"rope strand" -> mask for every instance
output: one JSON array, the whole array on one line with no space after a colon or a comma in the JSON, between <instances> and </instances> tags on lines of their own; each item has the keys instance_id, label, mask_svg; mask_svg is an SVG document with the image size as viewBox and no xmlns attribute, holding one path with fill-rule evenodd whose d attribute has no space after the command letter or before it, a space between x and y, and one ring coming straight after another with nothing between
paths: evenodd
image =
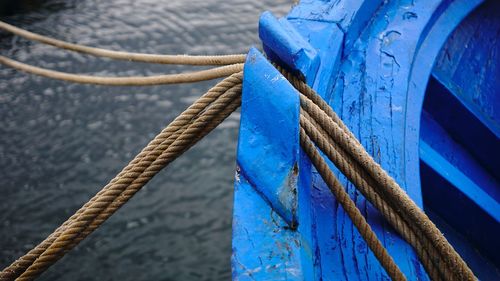
<instances>
[{"instance_id":1,"label":"rope strand","mask_svg":"<svg viewBox=\"0 0 500 281\"><path fill-rule=\"evenodd\" d=\"M415 233L393 208L393 207L386 203L377 192L376 184L353 159L343 149L336 145L332 145L335 143L321 127L306 111L302 111L300 118L300 123L301 127L306 133L306 134L318 147L335 165L359 190L374 207L381 212L384 217L396 230L401 236L413 246L432 280L442 280L437 268L430 257L436 255L429 254L417 237Z\"/></svg>"},{"instance_id":2,"label":"rope strand","mask_svg":"<svg viewBox=\"0 0 500 281\"><path fill-rule=\"evenodd\" d=\"M121 179L129 177L132 172L137 171L138 167L147 168L159 157L151 157L152 153L159 150L168 148L175 139L184 132L182 128L188 129L189 125L194 123L196 116L203 116L202 112L206 110L227 92L239 96L242 75L242 71L223 80L211 89L179 116L156 137L106 186L52 234L45 240L0 273L0 280L13 280L20 276L24 276L19 280L30 280L38 275L51 264L59 259L67 251L75 246L95 229L96 226L104 221L102 216L90 226L91 232L87 229L68 243L70 245L62 251L47 250L54 245L57 239L67 239L68 237L59 238L72 227L81 227L81 220L89 217L84 215L85 211L91 208L106 209L109 205L102 205L102 200L111 200L112 196L118 197L122 193L114 192L110 188L119 184ZM192 139L193 143L183 143L188 145L192 145L213 129L226 117L239 106L239 98L231 100L226 99L221 103L228 102L228 106L214 119L197 119L205 123L203 127L199 123L195 126L202 127L200 133ZM153 177L151 173L142 178ZM32 266L37 260L37 267ZM116 208L113 212L120 206L112 205ZM126 194L130 198L133 194ZM111 214L108 209L106 215ZM41 259L39 258L44 254L46 255ZM28 274L26 270L31 267ZM134 186L138 190L140 186ZM166 140L170 143L165 145ZM174 157L175 153L169 155ZM143 185L148 181L144 180Z\"/></svg>"},{"instance_id":3,"label":"rope strand","mask_svg":"<svg viewBox=\"0 0 500 281\"><path fill-rule=\"evenodd\" d=\"M300 97L301 105L325 130L335 143L351 155L354 160L365 170L367 174L375 180L381 195L387 204L391 204L394 209L398 211L404 220L415 230L415 234L421 239L421 244L432 254L440 255L441 260L435 261L436 267L440 268L446 280L476 280L475 276L465 262L449 243L443 235L427 216L408 196L401 188L366 151L363 147L328 105L323 101L319 95L302 81L290 75L284 75L288 78L291 78L291 83L304 95ZM437 257L432 256L433 260Z\"/></svg>"},{"instance_id":4,"label":"rope strand","mask_svg":"<svg viewBox=\"0 0 500 281\"><path fill-rule=\"evenodd\" d=\"M145 170L141 177L139 177L128 187L125 182L134 176L134 172L130 172L121 178L79 216L76 220L72 222L48 248L34 262L25 272L19 276L16 280L23 281L32 280L38 276L91 233L124 204L137 192L153 177L162 169L177 158L203 136L199 133L207 134L235 110L240 105L241 99L234 99L229 103L226 102L226 106L229 110L218 111L225 108L220 108L216 111L222 112L217 119L214 113L203 114L197 122L194 122L149 166ZM239 91L238 86L233 91Z\"/></svg>"},{"instance_id":5,"label":"rope strand","mask_svg":"<svg viewBox=\"0 0 500 281\"><path fill-rule=\"evenodd\" d=\"M329 188L343 208L363 238L392 280L399 281L407 280L401 271L380 241L363 216L360 211L344 189L342 185L335 176L314 146L314 145L303 129L301 127L300 132L300 139L301 145L320 175L327 184Z\"/></svg>"},{"instance_id":6,"label":"rope strand","mask_svg":"<svg viewBox=\"0 0 500 281\"><path fill-rule=\"evenodd\" d=\"M243 68L243 64L235 64L218 67L210 69L192 72L173 74L151 76L111 77L95 76L87 75L66 73L42 68L30 65L13 60L3 56L0 56L0 63L5 65L25 72L42 76L49 78L84 84L104 85L113 86L145 86L196 82L210 80L228 76L234 73L240 72Z\"/></svg>"},{"instance_id":7,"label":"rope strand","mask_svg":"<svg viewBox=\"0 0 500 281\"><path fill-rule=\"evenodd\" d=\"M304 97L301 100L301 104L316 121L327 130L326 131L338 145L348 152L378 184L381 194L388 204L392 204L395 210L398 210L404 219L414 228L418 230L420 236L424 237L423 243L428 249L435 248L449 268L455 275L454 279L463 280L476 280L472 272L439 230L425 214L408 196L402 189L382 168L379 164L375 162L358 141L352 138L342 130L342 128L325 114L324 111L311 101Z\"/></svg>"},{"instance_id":8,"label":"rope strand","mask_svg":"<svg viewBox=\"0 0 500 281\"><path fill-rule=\"evenodd\" d=\"M110 50L92 47L66 42L41 35L19 28L4 22L0 20L0 28L6 31L25 38L31 40L54 46L59 48L101 57L105 57L114 59L149 63L166 64L189 65L227 65L241 63L245 61L246 54L224 55L203 56L185 55L166 55L152 54L136 53Z\"/></svg>"}]
</instances>

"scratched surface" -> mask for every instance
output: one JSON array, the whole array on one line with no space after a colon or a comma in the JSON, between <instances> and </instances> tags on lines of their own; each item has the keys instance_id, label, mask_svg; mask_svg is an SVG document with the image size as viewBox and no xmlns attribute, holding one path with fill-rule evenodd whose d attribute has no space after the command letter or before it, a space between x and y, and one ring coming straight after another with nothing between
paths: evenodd
<instances>
[{"instance_id":1,"label":"scratched surface","mask_svg":"<svg viewBox=\"0 0 500 281\"><path fill-rule=\"evenodd\" d=\"M243 85L242 114L237 156L238 167L236 177L233 222L233 244L232 267L234 280L302 280L303 274L300 264L301 243L299 233L295 231L297 218L297 179L299 150L298 137L298 127L299 109L298 96L295 90L277 70L256 49L252 49L248 55L244 70L245 76Z\"/></svg>"}]
</instances>

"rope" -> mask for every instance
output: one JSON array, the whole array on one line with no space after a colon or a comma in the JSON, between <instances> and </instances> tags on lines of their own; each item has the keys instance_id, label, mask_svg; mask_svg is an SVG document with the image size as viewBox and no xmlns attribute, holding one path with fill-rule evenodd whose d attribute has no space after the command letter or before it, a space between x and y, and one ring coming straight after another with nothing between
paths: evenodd
<instances>
[{"instance_id":1,"label":"rope","mask_svg":"<svg viewBox=\"0 0 500 281\"><path fill-rule=\"evenodd\" d=\"M451 272L454 272L454 278L451 276L445 280L475 280L472 273L465 263L432 222L415 204L402 190L396 182L379 166L356 140L350 138L333 120L328 118L324 112L313 103L305 99L301 99L301 103L307 103L304 107L308 108L309 112L316 120L327 132L335 141L335 143L347 151L366 171L377 183L382 196L386 200L386 204L392 204L395 210L397 210L408 223L412 227L417 230L418 234L423 240L422 244L430 251L440 254L443 261L447 263ZM469 271L470 275L465 271Z\"/></svg>"},{"instance_id":2,"label":"rope","mask_svg":"<svg viewBox=\"0 0 500 281\"><path fill-rule=\"evenodd\" d=\"M388 274L392 280L401 281L406 279L401 271L380 241L363 216L360 211L344 189L342 185L335 176L327 164L316 149L310 138L308 137L303 128L301 128L300 137L301 145L315 167L323 179L327 184L329 188L348 215L355 226L367 244Z\"/></svg>"},{"instance_id":3,"label":"rope","mask_svg":"<svg viewBox=\"0 0 500 281\"><path fill-rule=\"evenodd\" d=\"M413 231L408 225L390 205L386 204L376 191L376 183L362 169L342 148L332 145L334 142L315 120L311 118L307 112L303 111L300 117L300 125L307 135L318 147L335 165L360 191L367 200L372 203L375 208L379 210L382 214L401 236L415 248L425 268L432 280L441 280L441 276L438 274L437 269Z\"/></svg>"},{"instance_id":4,"label":"rope","mask_svg":"<svg viewBox=\"0 0 500 281\"><path fill-rule=\"evenodd\" d=\"M243 67L242 63L218 67L210 69L193 72L174 74L139 77L141 76L121 77L110 77L94 76L78 74L74 74L56 71L33 66L13 60L3 56L0 56L0 63L9 66L18 70L50 78L76 83L102 85L117 86L144 86L170 84L185 83L189 83L210 80L218 78L225 77L234 73L242 71Z\"/></svg>"},{"instance_id":5,"label":"rope","mask_svg":"<svg viewBox=\"0 0 500 281\"><path fill-rule=\"evenodd\" d=\"M240 93L242 72L240 72L225 79L210 90L176 119L146 146L141 153L124 168L122 172L51 235L31 251L0 273L0 280L31 280L35 278L92 232L154 176L158 172L219 124L232 112L238 107L241 101Z\"/></svg>"},{"instance_id":6,"label":"rope","mask_svg":"<svg viewBox=\"0 0 500 281\"><path fill-rule=\"evenodd\" d=\"M16 280L31 280L35 278L62 257L63 255L74 247L100 225L120 207L125 203L161 169L177 158L181 154L194 144L191 139L200 139L197 137L193 137L193 134L198 134L201 132L208 132L204 126L215 127L214 125L207 124L207 120L202 121L194 123L194 129L190 126L187 133L182 133L179 140L177 140L145 171L143 177L139 178L132 183L130 187L118 194L118 190L111 189L107 192L92 205L83 212L81 216L62 232L40 257ZM230 106L225 117L216 120L216 125L220 122L239 106L239 99ZM107 208L105 204L109 204Z\"/></svg>"},{"instance_id":7,"label":"rope","mask_svg":"<svg viewBox=\"0 0 500 281\"><path fill-rule=\"evenodd\" d=\"M391 204L394 210L398 211L403 219L396 217L391 219L389 211L385 209L389 206L380 206L383 213L388 220L400 225L399 229L404 231L403 220L415 231L414 235L406 230L402 235L412 246L416 247L417 253L423 260L424 266L429 269L431 276L438 277L429 260L434 260L438 254L440 260L434 261L435 265L441 272L445 280L476 280L471 270L438 229L419 207L412 201L395 181L376 163L333 111L310 87L300 80L290 75L286 75L292 83L304 95L301 99L301 105L317 122L332 139L332 144L337 145L344 149L376 183L381 196L385 200L383 204ZM413 241L415 235L421 240L420 245ZM376 205L376 201L370 200L372 204ZM417 248L422 246L424 249Z\"/></svg>"},{"instance_id":8,"label":"rope","mask_svg":"<svg viewBox=\"0 0 500 281\"><path fill-rule=\"evenodd\" d=\"M243 63L245 60L245 54L227 55L201 56L185 55L163 55L125 52L121 51L115 51L81 45L67 42L44 36L19 28L4 22L0 20L0 28L6 31L25 38L64 49L77 52L103 57L122 60L151 63L166 64L191 65L226 65L239 63Z\"/></svg>"}]
</instances>

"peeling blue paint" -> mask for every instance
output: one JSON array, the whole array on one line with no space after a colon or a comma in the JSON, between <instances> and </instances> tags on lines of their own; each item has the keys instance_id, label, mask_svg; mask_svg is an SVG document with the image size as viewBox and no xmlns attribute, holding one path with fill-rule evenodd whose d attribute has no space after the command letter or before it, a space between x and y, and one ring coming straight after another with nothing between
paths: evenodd
<instances>
[{"instance_id":1,"label":"peeling blue paint","mask_svg":"<svg viewBox=\"0 0 500 281\"><path fill-rule=\"evenodd\" d=\"M456 148L460 164L445 157L443 148L439 148L448 136L439 133L425 123L422 136L429 132L439 140L430 139L419 147L422 107L433 65L449 35L482 1L478 0L373 1L351 0L301 0L285 18L277 19L267 12L261 16L259 31L268 58L299 74L331 105L374 158L402 187L414 201L440 223L447 214L428 202L443 202L439 196L449 196L463 203L459 209L442 207L447 210L467 209L483 223L462 223L482 230L464 232L460 227L441 224L447 236L478 275L485 280L500 278L495 257L479 255L474 249L484 247L476 238L482 236L491 246L498 242L498 174L488 172L499 168L495 163L500 157L481 159L481 148L470 148L465 140L461 145L467 149ZM241 268L257 269L257 260L240 258L246 254L260 256L280 250L293 252L293 259L281 253L272 259L258 261L271 267L280 261L289 262L289 267L301 272L299 280L390 280L387 275L324 183L298 145L298 98L296 92L254 48L245 67L240 140L238 159L246 189L252 190L252 195L244 195L239 180L235 187L235 204L233 270L235 280L250 273ZM462 72L445 73L455 61L446 62L433 73L433 77L464 103L469 113L460 115L470 125L493 133L483 134L484 143L498 141L498 95L492 94L491 89L498 90L488 73L478 63L497 56L494 52ZM348 192L409 280L429 280L412 248L386 224L377 210L331 165ZM475 92L455 78L473 73L475 68L481 72L481 82L474 85L485 87L485 96L465 94L456 89L466 89L469 94ZM442 183L445 191L422 195L419 170L422 157L423 182L430 185ZM263 240L263 246L249 249L244 234L247 225L255 229L256 241ZM259 275L257 280L296 280L279 270L267 276ZM258 226L270 217L279 217L282 226L279 230ZM262 203L257 209L248 210L251 200L248 196ZM494 31L485 32L485 38L494 43ZM478 123L467 117L470 112ZM450 172L457 177L449 179Z\"/></svg>"},{"instance_id":2,"label":"peeling blue paint","mask_svg":"<svg viewBox=\"0 0 500 281\"><path fill-rule=\"evenodd\" d=\"M264 43L264 47L268 52L268 56L272 59L283 62L286 65L290 66L290 69L305 77L305 73L315 73L319 64L319 59L317 51L304 39L286 19L276 19L270 12L265 12L260 16L259 27L259 36Z\"/></svg>"}]
</instances>

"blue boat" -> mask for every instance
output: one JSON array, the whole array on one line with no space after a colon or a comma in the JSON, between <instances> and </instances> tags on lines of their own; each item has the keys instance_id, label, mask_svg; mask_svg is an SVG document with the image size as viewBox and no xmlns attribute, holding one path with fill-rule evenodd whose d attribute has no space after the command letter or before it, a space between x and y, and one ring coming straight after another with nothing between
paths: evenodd
<instances>
[{"instance_id":1,"label":"blue boat","mask_svg":"<svg viewBox=\"0 0 500 281\"><path fill-rule=\"evenodd\" d=\"M301 149L299 142L299 102L297 92L269 61L277 63L303 77L339 115L368 151L435 223L480 280L500 280L500 62L500 2L475 0L408 0L394 1L372 0L302 0L284 17L279 19L267 11L260 16L259 31L265 55L256 49L250 50L245 68L234 199L232 272L234 280L389 280L388 276ZM352 198L404 274L411 280L430 280L413 249L384 220L379 212L331 165Z\"/></svg>"}]
</instances>

